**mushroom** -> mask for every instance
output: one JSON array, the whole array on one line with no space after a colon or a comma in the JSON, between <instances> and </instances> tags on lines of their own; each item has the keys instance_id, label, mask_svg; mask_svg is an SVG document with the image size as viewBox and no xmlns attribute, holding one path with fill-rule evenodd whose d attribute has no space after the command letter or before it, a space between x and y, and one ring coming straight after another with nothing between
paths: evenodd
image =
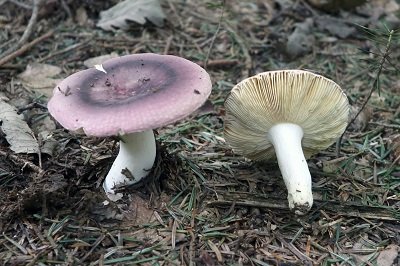
<instances>
[{"instance_id":1,"label":"mushroom","mask_svg":"<svg viewBox=\"0 0 400 266\"><path fill-rule=\"evenodd\" d=\"M310 72L299 70L283 70L260 73L242 81L233 88L225 103L226 113L224 129L225 139L235 152L239 153L252 160L267 160L276 157L288 192L288 198L289 208L297 214L305 214L312 206L313 202L311 177L306 160L313 154L330 146L345 130L349 115L349 104L346 96L336 83L322 76Z\"/></svg>"},{"instance_id":2,"label":"mushroom","mask_svg":"<svg viewBox=\"0 0 400 266\"><path fill-rule=\"evenodd\" d=\"M116 193L115 189L121 186L133 184L138 182L148 175L154 163L156 155L156 147L153 129L172 123L187 116L203 104L211 93L211 81L207 71L191 61L176 56L145 53L124 56L107 60L101 65L75 73L65 79L54 89L52 97L48 103L48 109L51 115L65 128L73 131L82 130L86 135L102 137L120 135L120 148L119 153L104 181L103 187L110 200L115 201L122 197L122 193Z\"/></svg>"}]
</instances>

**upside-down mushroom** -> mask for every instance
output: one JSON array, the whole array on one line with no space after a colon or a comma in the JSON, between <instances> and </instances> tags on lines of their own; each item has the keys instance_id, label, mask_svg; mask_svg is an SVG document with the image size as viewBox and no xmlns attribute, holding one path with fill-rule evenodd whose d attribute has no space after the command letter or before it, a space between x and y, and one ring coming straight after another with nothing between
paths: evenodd
<instances>
[{"instance_id":1,"label":"upside-down mushroom","mask_svg":"<svg viewBox=\"0 0 400 266\"><path fill-rule=\"evenodd\" d=\"M306 159L315 153L330 146L344 131L348 122L349 108L347 97L336 83L322 76L310 72L298 70L281 70L261 73L242 81L233 88L225 103L226 112L224 133L227 143L232 147L234 151L254 160L267 160L276 157L288 192L288 199L289 207L297 214L305 214L313 205L312 182Z\"/></svg>"}]
</instances>

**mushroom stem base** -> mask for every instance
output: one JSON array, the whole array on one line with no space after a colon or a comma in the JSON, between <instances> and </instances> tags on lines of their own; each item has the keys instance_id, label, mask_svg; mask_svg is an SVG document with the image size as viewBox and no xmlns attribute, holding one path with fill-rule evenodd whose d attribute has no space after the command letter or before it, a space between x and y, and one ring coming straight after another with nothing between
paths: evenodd
<instances>
[{"instance_id":1,"label":"mushroom stem base","mask_svg":"<svg viewBox=\"0 0 400 266\"><path fill-rule=\"evenodd\" d=\"M120 150L103 184L103 187L108 197L112 201L116 201L122 198L122 193L115 193L115 188L136 183L146 177L153 166L156 155L156 143L152 129L144 132L139 132L123 135L120 141Z\"/></svg>"},{"instance_id":2,"label":"mushroom stem base","mask_svg":"<svg viewBox=\"0 0 400 266\"><path fill-rule=\"evenodd\" d=\"M288 191L288 198L289 208L293 210L297 214L304 214L311 208L313 203L312 188L312 182L311 177L305 157L302 148L301 143L303 136L303 131L301 127L295 124L287 123L282 123L274 126L269 130L268 137L274 147L281 172Z\"/></svg>"}]
</instances>

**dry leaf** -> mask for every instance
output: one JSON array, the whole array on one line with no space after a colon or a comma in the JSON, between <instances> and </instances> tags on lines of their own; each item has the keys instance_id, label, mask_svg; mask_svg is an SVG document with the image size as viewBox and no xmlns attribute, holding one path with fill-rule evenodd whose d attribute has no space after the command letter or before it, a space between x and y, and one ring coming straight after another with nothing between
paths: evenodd
<instances>
[{"instance_id":1,"label":"dry leaf","mask_svg":"<svg viewBox=\"0 0 400 266\"><path fill-rule=\"evenodd\" d=\"M48 116L44 118L36 121L32 123L32 129L37 136L37 139L40 141L41 145L40 149L42 154L44 153L50 155L52 155L58 143L52 136L52 134L56 128L55 121Z\"/></svg>"},{"instance_id":2,"label":"dry leaf","mask_svg":"<svg viewBox=\"0 0 400 266\"><path fill-rule=\"evenodd\" d=\"M166 16L165 15L158 0L138 0L134 1L126 0L121 2L107 10L100 13L100 19L97 24L97 26L105 30L110 31L114 30L117 28L123 29L125 30L129 28L127 21L133 21L142 25L146 23L146 20L148 20L157 26L162 27L163 23Z\"/></svg>"},{"instance_id":3,"label":"dry leaf","mask_svg":"<svg viewBox=\"0 0 400 266\"><path fill-rule=\"evenodd\" d=\"M330 34L343 39L347 38L356 32L356 28L354 26L350 26L344 21L334 17L326 15L322 16L319 16L317 20L316 21L317 27L321 30L325 30L329 32Z\"/></svg>"},{"instance_id":4,"label":"dry leaf","mask_svg":"<svg viewBox=\"0 0 400 266\"><path fill-rule=\"evenodd\" d=\"M372 116L372 108L365 106L364 108L355 120L350 127L352 130L357 131L362 131L365 129L369 122ZM358 108L354 106L350 106L350 116L352 120L357 113L358 113L359 109Z\"/></svg>"},{"instance_id":5,"label":"dry leaf","mask_svg":"<svg viewBox=\"0 0 400 266\"><path fill-rule=\"evenodd\" d=\"M332 159L334 160L324 161L322 164L322 169L324 173L336 173L340 167L342 163L346 158L347 157L339 157L341 158Z\"/></svg>"},{"instance_id":6,"label":"dry leaf","mask_svg":"<svg viewBox=\"0 0 400 266\"><path fill-rule=\"evenodd\" d=\"M313 23L314 25L313 19L307 18L303 23L297 23L294 31L288 38L286 49L287 54L293 59L306 54L312 50L315 40L314 35L310 34L313 30Z\"/></svg>"},{"instance_id":7,"label":"dry leaf","mask_svg":"<svg viewBox=\"0 0 400 266\"><path fill-rule=\"evenodd\" d=\"M376 9L378 8L382 9L385 14L388 14L396 12L400 10L400 4L395 1L397 0L371 0L373 1L369 1L369 2L372 7L372 9Z\"/></svg>"},{"instance_id":8,"label":"dry leaf","mask_svg":"<svg viewBox=\"0 0 400 266\"><path fill-rule=\"evenodd\" d=\"M22 118L22 115L18 115L16 108L3 101L0 101L0 114L1 128L6 136L6 140L10 145L11 150L17 153L38 153L39 147L37 140L35 139L32 131L27 124Z\"/></svg>"},{"instance_id":9,"label":"dry leaf","mask_svg":"<svg viewBox=\"0 0 400 266\"><path fill-rule=\"evenodd\" d=\"M22 80L23 85L35 91L48 97L52 96L53 88L62 80L53 77L57 75L61 72L61 68L48 64L34 63L27 66L25 71L18 76Z\"/></svg>"},{"instance_id":10,"label":"dry leaf","mask_svg":"<svg viewBox=\"0 0 400 266\"><path fill-rule=\"evenodd\" d=\"M84 7L80 7L76 10L75 21L77 21L78 25L82 26L87 25L88 21L88 15L86 9Z\"/></svg>"},{"instance_id":11,"label":"dry leaf","mask_svg":"<svg viewBox=\"0 0 400 266\"><path fill-rule=\"evenodd\" d=\"M389 137L389 146L392 151L391 154L391 156L394 164L395 163L396 163L400 165L400 134L396 134Z\"/></svg>"},{"instance_id":12,"label":"dry leaf","mask_svg":"<svg viewBox=\"0 0 400 266\"><path fill-rule=\"evenodd\" d=\"M115 58L118 57L118 54L114 52L110 53L112 54L108 54L95 57L90 58L84 61L84 65L89 68L91 68L95 66L95 65L99 65L103 63L105 61L109 59Z\"/></svg>"},{"instance_id":13,"label":"dry leaf","mask_svg":"<svg viewBox=\"0 0 400 266\"><path fill-rule=\"evenodd\" d=\"M131 194L131 202L129 206L129 210L125 214L125 218L130 221L129 222L130 225L135 226L139 225L148 224L155 221L156 219L154 215L154 211L150 208L148 206L148 202L138 195L136 194Z\"/></svg>"},{"instance_id":14,"label":"dry leaf","mask_svg":"<svg viewBox=\"0 0 400 266\"><path fill-rule=\"evenodd\" d=\"M387 246L386 249L382 250L379 254L377 258L377 265L382 266L390 266L395 265L395 261L397 257L398 259L400 248L400 247L396 245L390 244L392 245Z\"/></svg>"}]
</instances>

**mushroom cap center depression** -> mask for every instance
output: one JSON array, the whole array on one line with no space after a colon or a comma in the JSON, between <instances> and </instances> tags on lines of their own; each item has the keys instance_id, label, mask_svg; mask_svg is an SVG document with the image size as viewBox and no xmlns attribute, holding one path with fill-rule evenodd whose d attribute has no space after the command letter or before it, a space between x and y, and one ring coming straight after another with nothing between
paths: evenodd
<instances>
[{"instance_id":1,"label":"mushroom cap center depression","mask_svg":"<svg viewBox=\"0 0 400 266\"><path fill-rule=\"evenodd\" d=\"M90 75L81 83L83 84L78 91L84 101L91 105L100 106L107 106L128 104L141 98L161 91L169 88L169 86L175 82L176 73L172 68L164 64L154 61L150 61L136 60L138 61L127 62L120 65L109 66L105 65L103 66L107 73L98 70L94 75Z\"/></svg>"}]
</instances>

